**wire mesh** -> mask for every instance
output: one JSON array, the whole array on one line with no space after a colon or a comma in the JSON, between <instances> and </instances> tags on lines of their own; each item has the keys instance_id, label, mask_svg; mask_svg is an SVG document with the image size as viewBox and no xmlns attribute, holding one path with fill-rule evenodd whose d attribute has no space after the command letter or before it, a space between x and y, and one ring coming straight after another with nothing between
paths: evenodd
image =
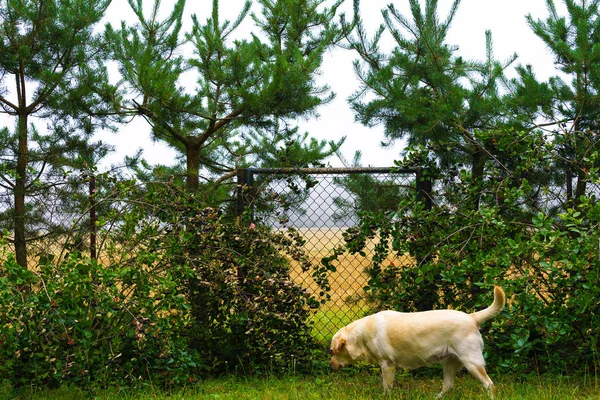
<instances>
[{"instance_id":1,"label":"wire mesh","mask_svg":"<svg viewBox=\"0 0 600 400\"><path fill-rule=\"evenodd\" d=\"M335 248L345 244L343 233L359 223L359 211L388 209L395 210L400 196L416 196L419 183L419 169L409 169L393 172L388 168L362 168L358 169L306 169L293 171L279 170L250 170L242 174L241 187L246 181L250 187L241 201L253 211L253 219L276 229L296 228L306 240L305 248L313 264L321 264L323 257L330 256ZM364 270L370 266L376 237L367 244L363 255L346 252L333 262L336 271L329 274L330 285L329 298L314 314L316 337L326 341L340 328L353 320L362 317L372 308L364 288L368 285L368 277ZM312 278L311 272L303 272L301 266L292 264L292 277L296 282L319 296L321 290ZM412 257L392 254L387 261L398 266L414 264Z\"/></svg>"},{"instance_id":2,"label":"wire mesh","mask_svg":"<svg viewBox=\"0 0 600 400\"><path fill-rule=\"evenodd\" d=\"M306 240L305 248L314 264L320 264L323 258L332 254L333 249L345 244L343 232L359 223L359 211L394 210L400 196L413 196L426 191L420 178L420 169L359 168L345 169L255 169L241 170L238 176L238 186L246 189L238 191L238 211L248 208L252 210L254 219L276 229L296 228ZM53 257L55 263L71 251L79 251L91 255L95 250L96 239L99 262L108 264L102 245L111 233L107 230L94 231L95 211L106 218L110 209L121 215L118 195L97 193L90 176L82 174L65 178L39 190L35 196L29 196L27 200L27 241L28 265L34 269L48 257ZM325 340L341 327L362 316L372 308L365 288L369 279L365 271L371 264L375 237L367 244L363 255L346 253L333 263L336 270L330 274L330 298L314 315L316 336ZM0 190L0 232L5 231L10 242L13 233L14 213L13 194L8 190ZM556 187L548 190L539 200L539 209L545 213L564 206L566 196L563 189ZM294 280L318 296L321 290L311 276L311 271L305 273L300 265L292 265L292 275ZM399 266L414 265L414 260L405 255L392 254L387 262ZM587 182L586 193L594 199L600 192L600 183L591 180ZM444 197L435 194L436 202Z\"/></svg>"},{"instance_id":3,"label":"wire mesh","mask_svg":"<svg viewBox=\"0 0 600 400\"><path fill-rule=\"evenodd\" d=\"M25 234L27 258L27 264L29 268L36 269L40 264L52 261L57 262L71 251L75 251L90 254L92 238L94 225L90 222L90 212L93 202L93 188L91 184L94 178L87 175L81 174L73 176L66 176L48 183L41 184L34 188L26 197L25 210ZM13 242L14 228L14 195L9 190L5 190L0 193L0 233L4 232L8 236L9 242Z\"/></svg>"}]
</instances>

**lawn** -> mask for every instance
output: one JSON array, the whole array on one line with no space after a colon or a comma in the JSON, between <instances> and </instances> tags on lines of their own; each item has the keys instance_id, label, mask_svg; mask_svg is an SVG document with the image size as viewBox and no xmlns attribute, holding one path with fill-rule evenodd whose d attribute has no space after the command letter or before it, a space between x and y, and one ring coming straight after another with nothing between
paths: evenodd
<instances>
[{"instance_id":1,"label":"lawn","mask_svg":"<svg viewBox=\"0 0 600 400\"><path fill-rule=\"evenodd\" d=\"M354 399L433 399L441 387L441 375L428 377L416 376L410 373L399 373L391 397L382 393L378 369L365 369L359 370L349 369L342 372L315 376L261 377L226 377L202 381L183 389L170 392L149 387L144 390L120 389L114 388L107 391L100 391L93 394L76 389L63 388L59 390L33 393L27 390L17 395L11 395L5 390L0 390L0 395L3 399L26 400L75 400L79 399L120 400L148 399L163 400L189 400L208 399L231 400L256 399L266 400L291 399ZM566 400L573 399L600 399L600 389L598 377L588 378L567 378L530 376L521 378L506 376L494 376L498 387L496 399ZM455 389L443 397L450 400L465 399L488 399L480 384L466 374L461 374L457 380Z\"/></svg>"}]
</instances>

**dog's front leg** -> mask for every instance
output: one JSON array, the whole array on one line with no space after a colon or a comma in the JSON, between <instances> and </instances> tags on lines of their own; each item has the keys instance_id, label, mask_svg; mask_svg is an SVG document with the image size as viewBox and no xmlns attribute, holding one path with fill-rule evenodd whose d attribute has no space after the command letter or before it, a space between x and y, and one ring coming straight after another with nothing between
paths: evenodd
<instances>
[{"instance_id":1,"label":"dog's front leg","mask_svg":"<svg viewBox=\"0 0 600 400\"><path fill-rule=\"evenodd\" d=\"M381 371L382 373L382 377L384 392L389 393L393 387L393 383L395 375L395 366L388 361L382 361L380 364Z\"/></svg>"},{"instance_id":2,"label":"dog's front leg","mask_svg":"<svg viewBox=\"0 0 600 400\"><path fill-rule=\"evenodd\" d=\"M437 395L437 398L442 398L446 392L450 390L453 386L456 373L462 368L462 364L458 358L454 356L450 356L443 362L444 368L444 378L442 391Z\"/></svg>"}]
</instances>

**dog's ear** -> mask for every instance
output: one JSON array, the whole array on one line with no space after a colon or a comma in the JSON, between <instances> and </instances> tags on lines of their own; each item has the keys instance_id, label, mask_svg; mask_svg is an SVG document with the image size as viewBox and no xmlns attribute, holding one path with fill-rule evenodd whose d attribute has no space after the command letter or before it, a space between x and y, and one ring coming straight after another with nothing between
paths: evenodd
<instances>
[{"instance_id":1,"label":"dog's ear","mask_svg":"<svg viewBox=\"0 0 600 400\"><path fill-rule=\"evenodd\" d=\"M346 344L346 340L343 338L339 338L335 344L333 348L333 353L336 354L337 354L342 351L344 347Z\"/></svg>"}]
</instances>

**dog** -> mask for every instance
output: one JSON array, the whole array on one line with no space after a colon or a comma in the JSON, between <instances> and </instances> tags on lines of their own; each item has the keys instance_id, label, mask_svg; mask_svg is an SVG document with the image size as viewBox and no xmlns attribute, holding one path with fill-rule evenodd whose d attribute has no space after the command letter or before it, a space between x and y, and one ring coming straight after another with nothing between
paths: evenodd
<instances>
[{"instance_id":1,"label":"dog","mask_svg":"<svg viewBox=\"0 0 600 400\"><path fill-rule=\"evenodd\" d=\"M456 374L463 366L482 383L491 398L494 393L494 384L487 374L483 356L483 339L478 329L484 322L496 316L503 310L505 303L505 292L498 285L494 289L494 301L488 308L469 314L454 310L435 310L411 313L384 311L359 319L340 329L332 338L330 367L335 371L359 361L377 364L381 367L384 392L392 389L396 368L413 369L437 363L443 363L444 377L442 390L437 397L441 397L452 388Z\"/></svg>"}]
</instances>

